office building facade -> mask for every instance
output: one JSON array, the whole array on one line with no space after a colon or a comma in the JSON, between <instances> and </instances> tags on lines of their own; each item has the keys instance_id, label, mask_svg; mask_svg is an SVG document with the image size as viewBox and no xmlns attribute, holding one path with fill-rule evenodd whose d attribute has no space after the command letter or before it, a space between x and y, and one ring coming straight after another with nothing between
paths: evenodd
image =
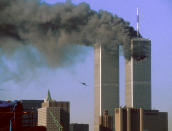
<instances>
[{"instance_id":1,"label":"office building facade","mask_svg":"<svg viewBox=\"0 0 172 131\"><path fill-rule=\"evenodd\" d=\"M125 103L127 107L150 109L151 109L151 41L146 39L140 38L135 38L131 40L131 56L130 58L125 60Z\"/></svg>"},{"instance_id":2,"label":"office building facade","mask_svg":"<svg viewBox=\"0 0 172 131\"><path fill-rule=\"evenodd\" d=\"M112 52L107 49L102 45L96 44L94 50L94 94L94 131L99 131L100 125L99 119L102 115L105 110L106 110L110 113L108 114L112 116L114 115L114 109L115 107L119 107L119 48L117 47L114 48L116 49Z\"/></svg>"},{"instance_id":3,"label":"office building facade","mask_svg":"<svg viewBox=\"0 0 172 131\"><path fill-rule=\"evenodd\" d=\"M42 104L42 107L38 109L38 126L45 126L47 130L48 131L55 131L59 130L64 131L69 131L70 115L70 107L69 102L59 102L52 100L51 96L49 91L48 90L48 94L46 98Z\"/></svg>"},{"instance_id":4,"label":"office building facade","mask_svg":"<svg viewBox=\"0 0 172 131\"><path fill-rule=\"evenodd\" d=\"M38 122L38 108L41 108L41 104L45 101L43 100L21 100L21 101L23 108L23 112L28 112L25 114L23 114L22 124L24 127L28 127L37 126Z\"/></svg>"}]
</instances>

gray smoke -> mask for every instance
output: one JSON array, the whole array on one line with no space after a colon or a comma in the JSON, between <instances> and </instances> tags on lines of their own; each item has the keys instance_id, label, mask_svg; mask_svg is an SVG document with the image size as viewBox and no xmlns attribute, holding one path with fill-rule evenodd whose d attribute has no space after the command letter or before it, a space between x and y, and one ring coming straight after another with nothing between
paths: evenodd
<instances>
[{"instance_id":1,"label":"gray smoke","mask_svg":"<svg viewBox=\"0 0 172 131\"><path fill-rule=\"evenodd\" d=\"M124 54L127 59L130 55L130 39L136 36L136 33L133 28L129 26L129 23L120 18L116 15L114 16L110 13L105 11L101 11L97 12L91 9L88 4L84 3L78 4L80 5L75 5L69 2L63 3L58 3L54 5L50 5L40 2L40 0L0 0L0 48L11 54L18 46L31 44L39 50L44 55L48 62L52 66L58 66L60 62L62 62L66 53L71 52L76 52L70 48L72 44L77 44L93 46L97 43L101 44L111 49L119 44L123 46Z\"/></svg>"}]
</instances>

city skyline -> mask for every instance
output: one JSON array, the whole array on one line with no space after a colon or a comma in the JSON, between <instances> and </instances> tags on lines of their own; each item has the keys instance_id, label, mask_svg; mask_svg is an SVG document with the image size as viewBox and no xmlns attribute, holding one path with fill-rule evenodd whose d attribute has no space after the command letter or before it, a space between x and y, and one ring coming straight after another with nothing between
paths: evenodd
<instances>
[{"instance_id":1,"label":"city skyline","mask_svg":"<svg viewBox=\"0 0 172 131\"><path fill-rule=\"evenodd\" d=\"M8 72L2 76L6 77L1 80L1 89L3 89L1 99L43 99L49 87L51 91L56 100L68 100L72 103L71 107L72 121L78 122L82 121L82 117L86 118L83 122L87 123L91 123L89 118L93 118L93 102L89 103L93 98L93 48L81 46L83 53L76 58L74 64L63 67L50 69L46 65L39 67L33 68L33 75L29 70L32 70L32 66L30 67L24 64L24 67L28 68L24 74L22 74L24 70L18 73L18 65L22 66L23 61L30 64L30 61L24 61L17 58L26 58L20 54L28 55L32 55L34 59L34 55L39 55L39 53L33 49L33 55L29 50L30 46L25 50L28 52L24 52L19 49L14 56L7 59L3 55L1 51L0 54L3 56L1 60L3 64L0 67L1 68L0 72L4 68L3 65L8 66L8 69L16 75L17 82L10 77L5 75L11 74ZM170 111L172 109L172 105L168 101L172 98L170 94L172 90L172 83L170 79L172 75L172 71L170 68L172 64L169 59L172 58L171 50L172 46L170 43L172 39L170 36L171 32L170 28L170 24L172 20L172 14L170 13L172 4L170 2L161 0L157 1L153 0L151 3L147 1L135 2L124 1L118 2L119 1L114 2L111 0L107 2L102 0L98 2L89 0L87 2L90 4L91 8L96 10L101 9L107 10L116 14L117 14L130 22L132 26L136 27L136 8L140 5L140 31L143 36L152 40L152 98L153 108L159 109L162 111ZM76 111L77 105L82 103L81 100L85 103L78 115L78 111ZM124 88L123 81L124 80L120 81L122 87L120 92L124 92ZM79 83L85 82L90 86L84 87ZM171 123L170 118L172 116L170 112L169 113L169 123ZM122 69L124 73L124 65L120 65ZM82 2L78 0L72 2L76 3ZM120 62L124 63L122 55ZM44 65L44 60L42 57L41 61ZM156 2L156 6L152 6L151 4L155 4ZM65 92L65 90L69 90L69 92ZM122 93L121 97L125 95ZM25 96L30 93L31 95ZM120 103L123 104L124 100ZM26 77L25 79L21 77ZM77 70L80 69L80 72Z\"/></svg>"}]
</instances>

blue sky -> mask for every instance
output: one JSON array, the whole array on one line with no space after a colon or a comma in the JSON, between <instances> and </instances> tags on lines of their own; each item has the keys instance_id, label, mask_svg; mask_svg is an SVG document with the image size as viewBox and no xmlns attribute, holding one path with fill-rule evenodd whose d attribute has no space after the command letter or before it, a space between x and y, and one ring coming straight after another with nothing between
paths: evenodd
<instances>
[{"instance_id":1,"label":"blue sky","mask_svg":"<svg viewBox=\"0 0 172 131\"><path fill-rule=\"evenodd\" d=\"M92 126L93 120L93 84L94 80L93 59L93 47L80 47L84 51L76 57L74 63L65 67L53 68L53 69L48 67L45 60L39 52L34 48L30 46L26 47L20 47L26 49L19 49L15 51L13 56L9 57L3 55L3 51L0 50L0 55L2 56L0 59L1 64L0 67L0 73L2 77L0 80L0 90L1 94L0 99L44 99L47 93L47 90L50 89L53 98L57 100L65 100L71 102L71 122L88 123ZM89 3L91 8L97 11L101 9L106 10L121 17L130 22L132 26L136 27L136 8L140 7L140 31L143 36L152 40L152 98L153 108L159 109L162 111L169 111L169 125L172 124L172 104L170 101L172 98L171 92L172 92L172 38L172 2L169 0L108 0L73 0L72 2L76 4L83 2ZM121 55L120 64L120 71L122 75L120 77L121 104L124 104L124 59ZM64 0L45 0L47 3L64 2ZM89 86L84 88L79 82L86 82ZM31 55L30 60L24 59L26 55ZM40 66L35 67L34 64L39 65L40 62ZM171 126L169 130L172 130Z\"/></svg>"}]
</instances>

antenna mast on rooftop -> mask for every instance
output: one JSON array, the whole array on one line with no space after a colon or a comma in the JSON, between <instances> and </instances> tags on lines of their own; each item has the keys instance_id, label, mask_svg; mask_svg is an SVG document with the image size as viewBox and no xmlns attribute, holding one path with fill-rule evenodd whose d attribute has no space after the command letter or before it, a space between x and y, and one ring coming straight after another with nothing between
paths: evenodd
<instances>
[{"instance_id":1,"label":"antenna mast on rooftop","mask_svg":"<svg viewBox=\"0 0 172 131\"><path fill-rule=\"evenodd\" d=\"M137 8L137 37L139 37L139 8Z\"/></svg>"}]
</instances>

